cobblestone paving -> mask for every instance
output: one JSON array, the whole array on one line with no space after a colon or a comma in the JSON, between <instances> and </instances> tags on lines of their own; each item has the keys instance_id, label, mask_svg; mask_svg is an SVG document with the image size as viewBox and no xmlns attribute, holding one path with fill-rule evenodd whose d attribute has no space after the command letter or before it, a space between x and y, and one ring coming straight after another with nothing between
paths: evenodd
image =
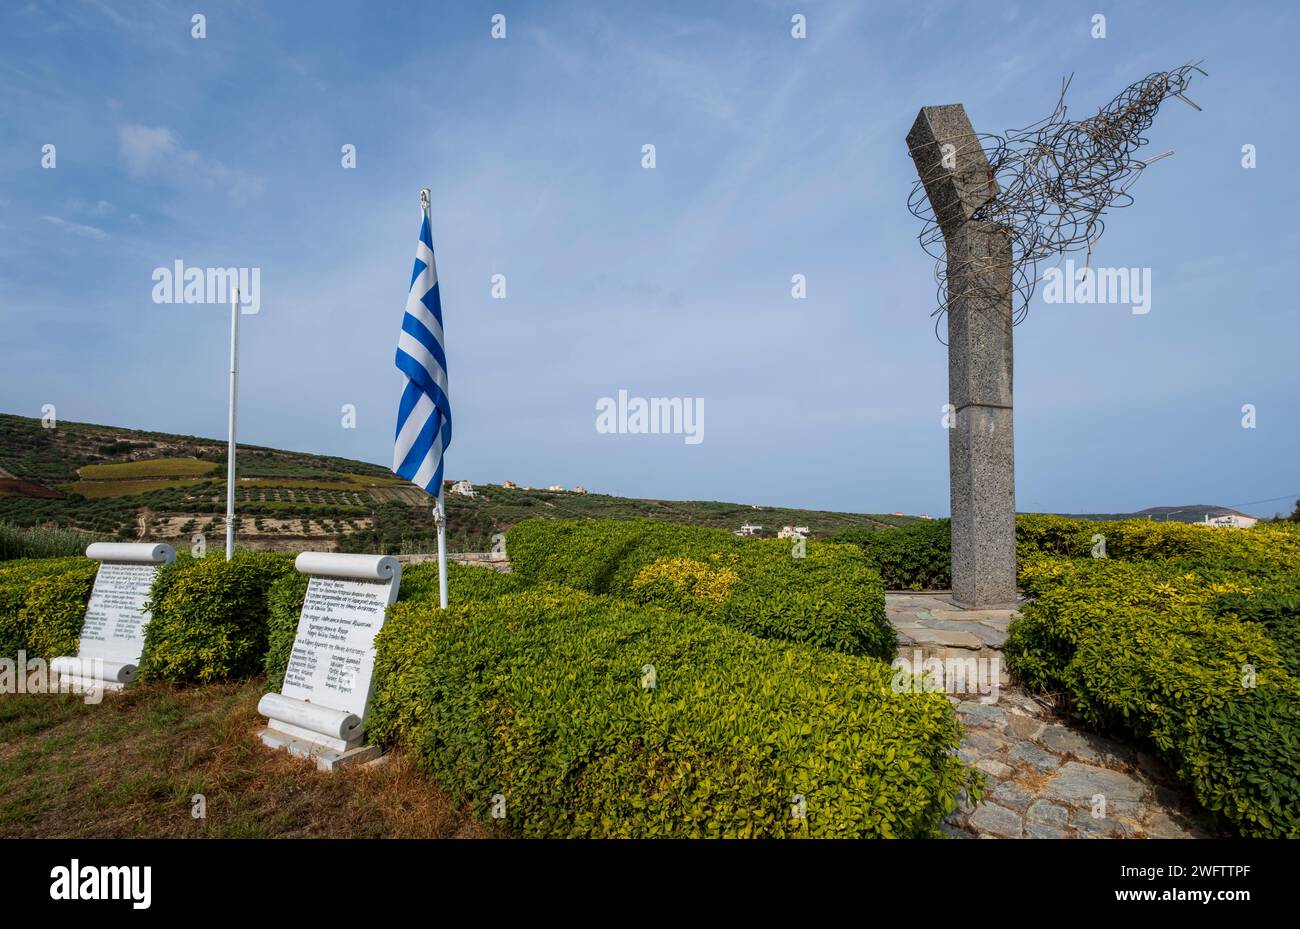
<instances>
[{"instance_id":1,"label":"cobblestone paving","mask_svg":"<svg viewBox=\"0 0 1300 929\"><path fill-rule=\"evenodd\" d=\"M899 635L899 657L936 669L942 662L951 684L954 669L966 668L963 691L950 696L965 730L959 757L986 773L985 797L977 808L964 803L942 826L952 837L1047 838L1173 838L1215 835L1210 820L1171 773L1154 755L1117 741L1086 732L1060 718L1047 704L1008 682L1000 652L1014 611L960 610L943 594L888 594L886 610Z\"/></svg>"}]
</instances>

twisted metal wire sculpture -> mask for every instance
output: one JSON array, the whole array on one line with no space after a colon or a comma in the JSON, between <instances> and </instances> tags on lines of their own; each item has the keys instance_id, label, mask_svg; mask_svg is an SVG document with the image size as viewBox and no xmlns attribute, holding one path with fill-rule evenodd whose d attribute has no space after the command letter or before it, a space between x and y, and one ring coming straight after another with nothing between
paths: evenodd
<instances>
[{"instance_id":1,"label":"twisted metal wire sculpture","mask_svg":"<svg viewBox=\"0 0 1300 929\"><path fill-rule=\"evenodd\" d=\"M1095 115L1080 121L1067 120L1065 99L1072 77L1065 79L1053 114L1022 129L975 136L989 163L997 193L974 212L970 220L1003 226L1011 240L1013 304L1013 325L1024 320L1038 281L1038 263L1048 257L1086 249L1089 264L1094 246L1104 229L1103 215L1109 210L1129 206L1134 201L1128 190L1144 168L1174 152L1168 151L1143 161L1134 154L1149 141L1144 136L1164 100L1175 96L1199 111L1200 107L1184 95L1194 72L1206 75L1196 62L1169 71L1154 73L1126 88ZM925 223L917 241L934 260L939 307L934 311L936 335L953 295L948 293L947 247L922 177L915 184L907 202L910 212ZM989 269L989 256L974 256L963 261ZM961 162L962 151L950 152L946 170ZM1000 290L990 284L990 296Z\"/></svg>"}]
</instances>

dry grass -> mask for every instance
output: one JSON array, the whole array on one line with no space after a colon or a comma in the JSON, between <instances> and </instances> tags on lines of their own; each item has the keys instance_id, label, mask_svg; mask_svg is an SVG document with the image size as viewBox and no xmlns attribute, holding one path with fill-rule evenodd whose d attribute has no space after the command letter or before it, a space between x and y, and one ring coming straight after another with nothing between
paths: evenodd
<instances>
[{"instance_id":1,"label":"dry grass","mask_svg":"<svg viewBox=\"0 0 1300 929\"><path fill-rule=\"evenodd\" d=\"M377 766L323 774L308 762L263 747L254 734L263 721L255 709L266 683L260 678L245 682L182 688L145 684L91 706L70 695L0 696L0 835L11 837L392 837L435 838L486 837L491 832L451 804L443 792L399 754ZM206 817L192 816L192 798L199 793L206 799Z\"/></svg>"}]
</instances>

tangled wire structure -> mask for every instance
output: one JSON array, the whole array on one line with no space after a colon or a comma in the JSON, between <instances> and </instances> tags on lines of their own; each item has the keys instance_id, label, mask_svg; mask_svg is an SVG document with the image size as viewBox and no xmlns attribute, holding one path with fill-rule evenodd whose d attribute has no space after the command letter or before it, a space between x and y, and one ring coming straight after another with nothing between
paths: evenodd
<instances>
[{"instance_id":1,"label":"tangled wire structure","mask_svg":"<svg viewBox=\"0 0 1300 929\"><path fill-rule=\"evenodd\" d=\"M1184 93L1194 73L1207 74L1194 62L1170 71L1154 73L1126 88L1095 115L1080 121L1067 120L1065 99L1072 77L1064 79L1057 105L1050 116L1022 129L976 136L996 182L996 194L976 210L970 220L1004 226L1011 242L1014 325L1024 320L1038 281L1038 263L1048 257L1086 249L1090 263L1093 247L1104 229L1103 215L1110 209L1126 207L1134 201L1128 190L1144 168L1173 152L1169 151L1143 161L1134 154L1149 141L1144 137L1163 101L1173 96L1200 110ZM922 178L914 184L907 208L925 224L917 240L934 261L939 304L934 313L937 336L952 295L948 293L949 264L946 243ZM992 256L973 256L962 261L988 269ZM962 164L963 153L957 150L947 165Z\"/></svg>"}]
</instances>

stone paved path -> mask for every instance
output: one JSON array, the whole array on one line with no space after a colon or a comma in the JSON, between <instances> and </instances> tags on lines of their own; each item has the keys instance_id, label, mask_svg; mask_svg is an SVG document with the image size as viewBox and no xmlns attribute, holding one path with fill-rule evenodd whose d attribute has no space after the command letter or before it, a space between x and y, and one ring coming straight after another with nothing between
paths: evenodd
<instances>
[{"instance_id":1,"label":"stone paved path","mask_svg":"<svg viewBox=\"0 0 1300 929\"><path fill-rule=\"evenodd\" d=\"M945 594L887 594L886 610L899 635L899 657L924 670L943 670L948 691L966 731L959 753L963 760L985 772L987 780L983 803L973 809L966 803L942 827L952 837L1107 838L1165 838L1210 836L1216 833L1208 818L1158 758L1128 745L1081 730L1060 718L1049 705L1009 683L1000 655L1013 611L959 610Z\"/></svg>"}]
</instances>

